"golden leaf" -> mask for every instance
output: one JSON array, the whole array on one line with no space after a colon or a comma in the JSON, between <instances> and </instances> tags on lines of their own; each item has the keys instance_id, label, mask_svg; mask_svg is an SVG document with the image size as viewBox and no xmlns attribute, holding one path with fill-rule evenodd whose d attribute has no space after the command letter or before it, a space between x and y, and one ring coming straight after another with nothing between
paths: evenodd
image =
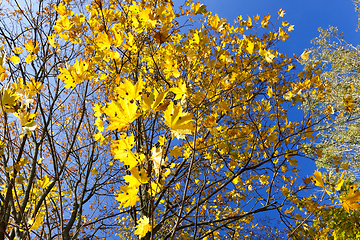
<instances>
[{"instance_id":1,"label":"golden leaf","mask_svg":"<svg viewBox=\"0 0 360 240\"><path fill-rule=\"evenodd\" d=\"M136 227L135 234L139 236L141 238L145 237L147 233L151 230L151 227L149 223L149 218L145 216L144 216L138 221L138 225Z\"/></svg>"},{"instance_id":2,"label":"golden leaf","mask_svg":"<svg viewBox=\"0 0 360 240\"><path fill-rule=\"evenodd\" d=\"M39 228L43 225L44 217L45 217L45 213L43 212L39 212L36 217L35 220L36 221L30 220L29 219L29 224L31 224L31 226L30 230L35 230Z\"/></svg>"},{"instance_id":3,"label":"golden leaf","mask_svg":"<svg viewBox=\"0 0 360 240\"><path fill-rule=\"evenodd\" d=\"M20 58L17 56L14 55L10 57L10 61L15 64L19 64L20 62Z\"/></svg>"},{"instance_id":4,"label":"golden leaf","mask_svg":"<svg viewBox=\"0 0 360 240\"><path fill-rule=\"evenodd\" d=\"M316 170L315 169L314 176L312 177L313 179L314 185L318 186L322 188L323 188L330 196L331 192L327 190L322 179L322 177L321 172L320 172Z\"/></svg>"},{"instance_id":5,"label":"golden leaf","mask_svg":"<svg viewBox=\"0 0 360 240\"><path fill-rule=\"evenodd\" d=\"M360 203L359 205L360 199L360 192L356 190L357 188L356 184L353 184L350 188L350 189L347 196L342 200L342 204L345 210L349 213L350 213L350 210L354 210L360 208Z\"/></svg>"},{"instance_id":6,"label":"golden leaf","mask_svg":"<svg viewBox=\"0 0 360 240\"><path fill-rule=\"evenodd\" d=\"M279 9L278 14L281 18L282 17L285 15L285 10L281 9Z\"/></svg>"},{"instance_id":7,"label":"golden leaf","mask_svg":"<svg viewBox=\"0 0 360 240\"><path fill-rule=\"evenodd\" d=\"M309 58L309 53L312 51L309 51L305 50L300 56L302 60L303 60L307 61Z\"/></svg>"},{"instance_id":8,"label":"golden leaf","mask_svg":"<svg viewBox=\"0 0 360 240\"><path fill-rule=\"evenodd\" d=\"M182 107L178 105L174 105L172 101L168 107L164 114L165 122L166 125L170 127L171 131L177 138L182 137L181 135L187 134L191 134L194 130L194 126L191 114L182 112Z\"/></svg>"},{"instance_id":9,"label":"golden leaf","mask_svg":"<svg viewBox=\"0 0 360 240\"><path fill-rule=\"evenodd\" d=\"M123 193L119 193L115 199L116 200L125 208L128 207L135 206L139 198L137 194L138 194L138 190L136 187L122 186L120 188L122 192Z\"/></svg>"}]
</instances>

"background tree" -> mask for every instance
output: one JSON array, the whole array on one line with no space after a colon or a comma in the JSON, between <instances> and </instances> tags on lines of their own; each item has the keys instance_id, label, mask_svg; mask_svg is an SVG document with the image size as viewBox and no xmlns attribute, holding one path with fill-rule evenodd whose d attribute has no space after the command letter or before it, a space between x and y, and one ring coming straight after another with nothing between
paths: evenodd
<instances>
[{"instance_id":1,"label":"background tree","mask_svg":"<svg viewBox=\"0 0 360 240\"><path fill-rule=\"evenodd\" d=\"M319 29L320 35L311 42L317 47L308 50L311 54L311 58L307 60L307 64L312 64L316 62L321 62L323 70L321 76L324 88L326 88L326 94L320 98L314 95L309 95L308 102L303 104L305 111L308 111L318 118L325 118L322 124L317 126L319 132L318 141L314 147L321 149L322 153L316 162L319 168L323 167L331 171L342 169L348 170L349 168L353 171L347 171L348 175L355 176L359 169L359 133L358 129L359 123L359 103L358 99L359 91L359 84L357 80L359 76L359 48L345 42L341 35L336 28L331 27L328 29Z\"/></svg>"},{"instance_id":2,"label":"background tree","mask_svg":"<svg viewBox=\"0 0 360 240\"><path fill-rule=\"evenodd\" d=\"M284 20L277 29L270 21L270 16L241 18L231 24L206 10L204 5L188 1L176 11L169 1L96 1L80 2L67 0L58 2L44 1L22 8L18 4L9 10L14 20L11 26L4 17L1 32L7 57L3 57L1 102L3 127L2 134L2 173L1 238L79 239L106 238L117 235L125 239L235 239L259 237L258 231L268 226L258 226L253 217L262 212L276 211L292 232L297 227L296 222L304 218L295 211L295 206L312 198L303 198L301 194L306 187L297 181L298 172L296 156L304 155L302 143L312 137L312 127L317 124L308 113L300 122L288 121L288 112L302 97L301 92L314 92L322 85L315 66L310 65L302 72L294 71L298 59L290 58L276 50L276 42L286 40L294 27ZM280 8L276 22L285 14Z\"/></svg>"},{"instance_id":3,"label":"background tree","mask_svg":"<svg viewBox=\"0 0 360 240\"><path fill-rule=\"evenodd\" d=\"M317 167L326 170L322 174L316 170L314 174L314 185L321 187L331 201L319 207L315 213L311 223L305 224L301 230L304 238L328 239L331 235L335 239L356 239L360 237L359 226L359 215L358 211L360 198L357 183L359 179L358 173L359 169L359 85L358 81L359 75L359 47L347 43L336 27L330 27L326 29L319 28L320 36L311 41L315 46L305 52L309 55L303 59L305 65L321 64L322 70L320 77L323 83L324 94L319 96L315 94L307 94L302 106L304 110L319 120L324 119L322 123L316 126L317 134L317 140L308 145L307 153L316 160ZM357 10L359 1L354 1Z\"/></svg>"}]
</instances>

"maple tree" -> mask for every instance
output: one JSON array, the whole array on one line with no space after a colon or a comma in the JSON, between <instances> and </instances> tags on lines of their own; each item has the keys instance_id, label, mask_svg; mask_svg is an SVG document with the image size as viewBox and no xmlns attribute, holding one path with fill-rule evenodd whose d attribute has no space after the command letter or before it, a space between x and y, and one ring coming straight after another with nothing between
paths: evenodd
<instances>
[{"instance_id":1,"label":"maple tree","mask_svg":"<svg viewBox=\"0 0 360 240\"><path fill-rule=\"evenodd\" d=\"M285 11L280 9L274 23L270 22L270 16L238 17L234 25L206 10L206 6L189 0L177 10L170 1L108 1L96 0L87 2L67 1L40 1L37 5L8 3L9 9L3 9L13 20L11 25L3 18L0 34L3 44L1 75L1 120L4 127L1 132L2 176L0 239L47 239L83 239L104 238L117 235L124 239L231 239L252 238L265 227L257 224L254 217L263 212L278 212L285 225L294 232L305 217L294 211L296 205L311 202L312 196L306 198L301 195L308 185L296 181L298 175L297 156L305 155L303 143L313 138L313 127L318 123L307 113L301 121L289 121L288 113L303 97L302 93L320 94L323 90L316 65L308 65L304 71L295 71L299 58L291 58L277 51L276 42L287 40L294 26L282 20Z\"/></svg>"}]
</instances>

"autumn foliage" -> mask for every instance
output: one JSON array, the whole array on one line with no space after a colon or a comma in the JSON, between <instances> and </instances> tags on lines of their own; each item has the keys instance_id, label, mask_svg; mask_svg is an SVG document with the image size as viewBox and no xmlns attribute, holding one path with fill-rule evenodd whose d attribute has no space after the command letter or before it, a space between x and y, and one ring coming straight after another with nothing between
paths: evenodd
<instances>
[{"instance_id":1,"label":"autumn foliage","mask_svg":"<svg viewBox=\"0 0 360 240\"><path fill-rule=\"evenodd\" d=\"M313 212L302 212L299 206L311 208L317 204L313 196L304 192L312 183L298 179L298 157L306 155L303 144L313 139L313 126L318 123L305 113L299 121L289 120L289 111L308 94L322 93L323 89L316 64L308 65L304 71L296 70L297 63L307 56L290 57L277 51L276 43L286 41L294 26L283 20L285 12L281 8L275 17L266 16L238 17L234 24L206 10L206 6L198 2L188 1L178 9L169 1L75 1L68 0L55 2L49 0L25 6L7 4L13 23L10 27L3 18L0 34L3 44L1 80L1 175L0 239L92 239L118 236L122 239L250 239L265 237L277 237L278 232L269 230L272 226L263 225L257 217L267 213L279 215L287 229L281 233L291 237ZM315 184L322 187L322 180L316 177Z\"/></svg>"}]
</instances>

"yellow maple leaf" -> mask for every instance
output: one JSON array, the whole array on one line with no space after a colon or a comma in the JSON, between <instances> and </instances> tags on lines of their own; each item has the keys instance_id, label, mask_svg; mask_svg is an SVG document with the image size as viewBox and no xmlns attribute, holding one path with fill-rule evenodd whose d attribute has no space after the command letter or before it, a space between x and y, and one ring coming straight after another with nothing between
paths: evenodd
<instances>
[{"instance_id":1,"label":"yellow maple leaf","mask_svg":"<svg viewBox=\"0 0 360 240\"><path fill-rule=\"evenodd\" d=\"M187 94L187 89L186 84L185 82L181 82L181 84L180 82L177 88L170 88L170 92L171 91L176 94L176 98L175 96L174 100L182 99L180 98L184 97L182 96Z\"/></svg>"},{"instance_id":2,"label":"yellow maple leaf","mask_svg":"<svg viewBox=\"0 0 360 240\"><path fill-rule=\"evenodd\" d=\"M254 48L254 43L249 40L248 40L246 49L250 55L251 53L252 55Z\"/></svg>"},{"instance_id":3,"label":"yellow maple leaf","mask_svg":"<svg viewBox=\"0 0 360 240\"><path fill-rule=\"evenodd\" d=\"M272 87L268 86L267 87L267 94L270 99L272 97L274 92L273 91Z\"/></svg>"},{"instance_id":4,"label":"yellow maple leaf","mask_svg":"<svg viewBox=\"0 0 360 240\"><path fill-rule=\"evenodd\" d=\"M29 53L33 53L36 54L39 50L40 48L38 42L36 42L35 46L33 42L30 38L27 43L26 45L25 43L25 47L26 49Z\"/></svg>"},{"instance_id":5,"label":"yellow maple leaf","mask_svg":"<svg viewBox=\"0 0 360 240\"><path fill-rule=\"evenodd\" d=\"M356 190L358 189L357 188L356 184L353 184L350 188L350 189L346 197L341 201L344 208L349 214L350 212L350 210L354 210L360 208L360 203L359 205L360 199L360 192Z\"/></svg>"},{"instance_id":6,"label":"yellow maple leaf","mask_svg":"<svg viewBox=\"0 0 360 240\"><path fill-rule=\"evenodd\" d=\"M35 60L36 56L35 54L28 54L25 59L25 62L29 64L31 64L31 62L33 62Z\"/></svg>"},{"instance_id":7,"label":"yellow maple leaf","mask_svg":"<svg viewBox=\"0 0 360 240\"><path fill-rule=\"evenodd\" d=\"M344 178L344 172L343 172L340 178L335 185L335 190L338 191L340 190L344 182L343 176Z\"/></svg>"},{"instance_id":8,"label":"yellow maple leaf","mask_svg":"<svg viewBox=\"0 0 360 240\"><path fill-rule=\"evenodd\" d=\"M152 7L153 6L149 5L144 7L146 8L144 9L140 12L138 16L139 16L140 21L141 21L149 28L154 28L156 26L157 22L156 18L155 18L153 13L152 12Z\"/></svg>"},{"instance_id":9,"label":"yellow maple leaf","mask_svg":"<svg viewBox=\"0 0 360 240\"><path fill-rule=\"evenodd\" d=\"M172 133L178 138L182 138L184 134L191 134L194 130L194 126L192 118L192 115L189 113L182 112L182 107L179 105L175 105L171 102L168 107L164 114L165 121L164 121L166 125L170 127Z\"/></svg>"},{"instance_id":10,"label":"yellow maple leaf","mask_svg":"<svg viewBox=\"0 0 360 240\"><path fill-rule=\"evenodd\" d=\"M1 95L1 100L0 104L1 104L3 110L7 112L14 112L16 107L17 101L19 97L13 90L7 87L2 89L0 93Z\"/></svg>"},{"instance_id":11,"label":"yellow maple leaf","mask_svg":"<svg viewBox=\"0 0 360 240\"><path fill-rule=\"evenodd\" d=\"M134 141L134 137L133 135L129 136L127 136L125 134L121 135L120 140L117 140L113 142L115 143L111 145L111 151L114 156L115 159L120 159L124 164L129 166L130 169L136 166L141 163L144 158L144 156L135 152L132 152L132 149L135 143Z\"/></svg>"},{"instance_id":12,"label":"yellow maple leaf","mask_svg":"<svg viewBox=\"0 0 360 240\"><path fill-rule=\"evenodd\" d=\"M99 48L99 50L108 50L111 46L111 38L109 38L109 36L105 33L99 32L96 40L96 44Z\"/></svg>"},{"instance_id":13,"label":"yellow maple leaf","mask_svg":"<svg viewBox=\"0 0 360 240\"><path fill-rule=\"evenodd\" d=\"M215 31L221 32L224 28L226 24L226 19L224 18L219 19L218 15L216 13L215 15L209 18L209 23L212 29L217 30Z\"/></svg>"},{"instance_id":14,"label":"yellow maple leaf","mask_svg":"<svg viewBox=\"0 0 360 240\"><path fill-rule=\"evenodd\" d=\"M116 200L121 204L123 208L134 206L136 205L137 201L139 201L138 192L138 188L135 187L123 186L119 188L121 189L122 193L119 193L115 199Z\"/></svg>"},{"instance_id":15,"label":"yellow maple leaf","mask_svg":"<svg viewBox=\"0 0 360 240\"><path fill-rule=\"evenodd\" d=\"M136 227L135 234L139 236L141 238L145 237L147 233L151 230L151 227L149 223L149 218L145 216L143 216L140 220L139 218L138 225Z\"/></svg>"},{"instance_id":16,"label":"yellow maple leaf","mask_svg":"<svg viewBox=\"0 0 360 240\"><path fill-rule=\"evenodd\" d=\"M48 41L47 41L53 48L57 48L59 46L55 41L55 36L54 35L50 35L49 37L48 35Z\"/></svg>"},{"instance_id":17,"label":"yellow maple leaf","mask_svg":"<svg viewBox=\"0 0 360 240\"><path fill-rule=\"evenodd\" d=\"M85 61L76 59L74 64L72 66L68 64L67 64L66 68L61 68L59 69L60 73L57 77L62 80L66 84L65 88L72 88L81 83L88 78L87 69L88 71L89 64Z\"/></svg>"},{"instance_id":18,"label":"yellow maple leaf","mask_svg":"<svg viewBox=\"0 0 360 240\"><path fill-rule=\"evenodd\" d=\"M15 64L19 64L20 62L20 58L17 56L14 55L10 57L10 61Z\"/></svg>"},{"instance_id":19,"label":"yellow maple leaf","mask_svg":"<svg viewBox=\"0 0 360 240\"><path fill-rule=\"evenodd\" d=\"M36 217L34 222L34 220L29 220L29 222L27 223L31 224L31 226L30 230L35 230L39 228L43 225L44 217L45 217L45 213L43 212L39 212Z\"/></svg>"},{"instance_id":20,"label":"yellow maple leaf","mask_svg":"<svg viewBox=\"0 0 360 240\"><path fill-rule=\"evenodd\" d=\"M271 16L269 14L265 16L264 17L261 21L261 26L264 28L268 28L269 20Z\"/></svg>"},{"instance_id":21,"label":"yellow maple leaf","mask_svg":"<svg viewBox=\"0 0 360 240\"><path fill-rule=\"evenodd\" d=\"M158 107L163 103L165 98L167 94L167 92L164 92L160 93L156 90L154 90L154 91L147 96L148 95L144 95L143 99L143 103L142 107L144 111L149 111L153 109L158 110L159 110Z\"/></svg>"},{"instance_id":22,"label":"yellow maple leaf","mask_svg":"<svg viewBox=\"0 0 360 240\"><path fill-rule=\"evenodd\" d=\"M279 9L278 14L281 18L282 17L285 15L285 10L281 9Z\"/></svg>"},{"instance_id":23,"label":"yellow maple leaf","mask_svg":"<svg viewBox=\"0 0 360 240\"><path fill-rule=\"evenodd\" d=\"M306 50L300 55L301 59L305 61L309 59L309 53L311 52Z\"/></svg>"},{"instance_id":24,"label":"yellow maple leaf","mask_svg":"<svg viewBox=\"0 0 360 240\"><path fill-rule=\"evenodd\" d=\"M160 136L159 138L159 142L160 146L163 146L164 145L166 141L166 137L164 136Z\"/></svg>"},{"instance_id":25,"label":"yellow maple leaf","mask_svg":"<svg viewBox=\"0 0 360 240\"><path fill-rule=\"evenodd\" d=\"M268 180L270 177L271 176L262 175L259 177L259 181L262 185L269 184Z\"/></svg>"},{"instance_id":26,"label":"yellow maple leaf","mask_svg":"<svg viewBox=\"0 0 360 240\"><path fill-rule=\"evenodd\" d=\"M330 196L331 192L327 190L322 179L322 177L321 172L320 172L316 170L315 169L314 175L312 177L313 181L315 186L318 186L322 188L323 188Z\"/></svg>"},{"instance_id":27,"label":"yellow maple leaf","mask_svg":"<svg viewBox=\"0 0 360 240\"><path fill-rule=\"evenodd\" d=\"M193 10L192 12L194 15L198 14L202 14L207 12L206 9L206 5L201 4L199 1L195 4L196 3L192 3L191 8Z\"/></svg>"},{"instance_id":28,"label":"yellow maple leaf","mask_svg":"<svg viewBox=\"0 0 360 240\"><path fill-rule=\"evenodd\" d=\"M132 122L136 120L141 114L137 111L138 108L136 102L122 99L119 99L119 100L115 102L113 101L109 103L104 111L111 123L108 127L109 130L114 130L116 129L120 131L126 130Z\"/></svg>"},{"instance_id":29,"label":"yellow maple leaf","mask_svg":"<svg viewBox=\"0 0 360 240\"><path fill-rule=\"evenodd\" d=\"M125 79L124 83L123 83L118 87L116 89L117 94L121 97L125 99L132 100L136 100L140 99L142 95L144 82L140 80L135 84L134 84L130 81L127 79Z\"/></svg>"},{"instance_id":30,"label":"yellow maple leaf","mask_svg":"<svg viewBox=\"0 0 360 240\"><path fill-rule=\"evenodd\" d=\"M145 169L141 169L140 172L137 167L135 167L130 170L130 172L131 174L123 177L125 181L129 183L129 187L137 187L141 185L141 184L145 184L149 182L150 178L149 178Z\"/></svg>"},{"instance_id":31,"label":"yellow maple leaf","mask_svg":"<svg viewBox=\"0 0 360 240\"><path fill-rule=\"evenodd\" d=\"M15 47L13 50L14 53L17 54L21 54L23 51L24 50L20 47Z\"/></svg>"},{"instance_id":32,"label":"yellow maple leaf","mask_svg":"<svg viewBox=\"0 0 360 240\"><path fill-rule=\"evenodd\" d=\"M50 180L48 176L46 175L41 179L43 180L38 180L37 182L40 188L44 189L50 184Z\"/></svg>"}]
</instances>

